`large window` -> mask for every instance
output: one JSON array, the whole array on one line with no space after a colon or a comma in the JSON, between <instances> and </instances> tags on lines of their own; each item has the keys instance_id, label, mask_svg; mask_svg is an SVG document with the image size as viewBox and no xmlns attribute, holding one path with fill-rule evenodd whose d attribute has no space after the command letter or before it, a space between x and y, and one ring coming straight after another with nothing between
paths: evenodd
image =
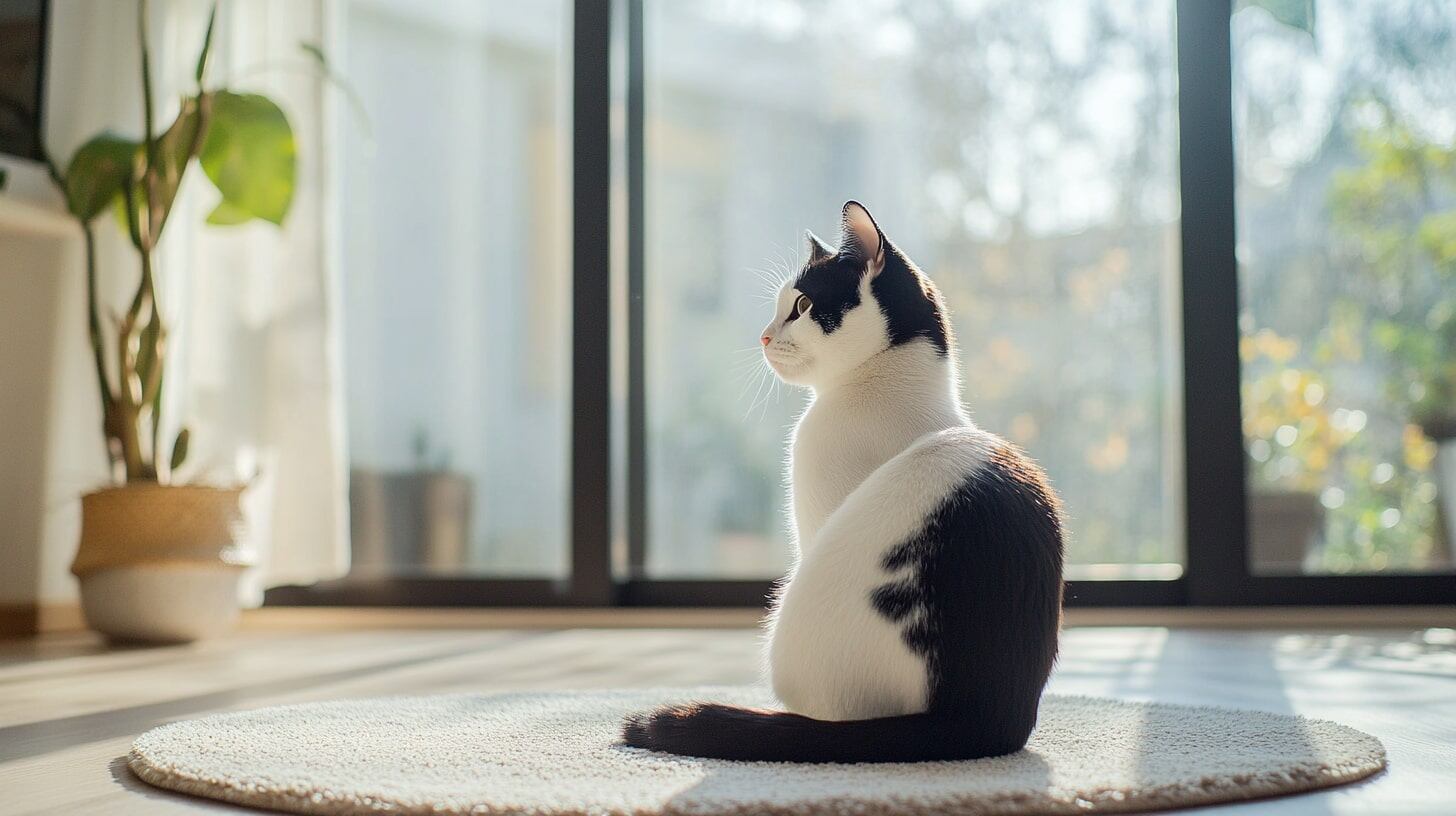
<instances>
[{"instance_id":1,"label":"large window","mask_svg":"<svg viewBox=\"0 0 1456 816\"><path fill-rule=\"evenodd\" d=\"M776 383L761 360L758 335L771 310L764 293L804 259L803 228L835 237L839 203L851 197L867 202L889 234L939 284L954 314L968 405L978 423L1017 442L1042 462L1070 508L1070 574L1076 577L1171 578L1182 572L1181 443L1176 313L1177 155L1173 10L1168 4L892 0L864 3L649 0L646 4L646 185L647 574L653 576L775 576L791 557L782 514L785 431L803 406L804 394Z\"/></svg>"},{"instance_id":2,"label":"large window","mask_svg":"<svg viewBox=\"0 0 1456 816\"><path fill-rule=\"evenodd\" d=\"M373 128L342 127L341 214L356 572L342 582L271 590L270 603L760 605L791 556L783 519L783 442L805 395L773 383L757 359L766 290L801 261L803 228L834 236L837 208L847 197L868 201L888 233L938 281L953 310L967 403L978 423L1019 443L1042 463L1067 502L1069 605L1456 603L1456 135L1456 15L1444 0L979 0L583 0L536 3L346 0L337 45Z\"/></svg>"}]
</instances>

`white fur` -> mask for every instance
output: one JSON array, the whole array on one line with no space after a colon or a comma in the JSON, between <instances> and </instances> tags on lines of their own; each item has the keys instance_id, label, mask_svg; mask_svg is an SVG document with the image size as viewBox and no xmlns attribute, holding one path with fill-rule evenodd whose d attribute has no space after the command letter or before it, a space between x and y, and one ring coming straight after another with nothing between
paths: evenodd
<instances>
[{"instance_id":1,"label":"white fur","mask_svg":"<svg viewBox=\"0 0 1456 816\"><path fill-rule=\"evenodd\" d=\"M812 319L786 320L799 293L786 284L780 294L775 320L765 330L765 357L784 381L811 387L815 396L794 430L791 442L791 506L799 555L769 619L768 671L775 692L788 710L818 719L847 720L921 712L928 705L929 679L924 659L910 650L901 636L908 621L890 622L872 607L871 592L894 578L881 567L885 554L923 529L927 518L966 477L983 465L995 439L974 427L960 405L953 357L939 355L926 339L891 347L884 317L869 285L876 269L870 268L860 281L861 304L848 312L838 330L826 335Z\"/></svg>"},{"instance_id":2,"label":"white fur","mask_svg":"<svg viewBox=\"0 0 1456 816\"><path fill-rule=\"evenodd\" d=\"M765 357L778 376L787 383L821 388L855 376L858 368L876 354L888 348L888 332L884 316L877 306L864 308L874 302L870 286L870 277L865 275L859 285L861 304L847 313L841 325L827 336L809 314L789 322L787 317L801 292L787 285L779 292L777 317L765 328L763 336L771 339L764 349Z\"/></svg>"}]
</instances>

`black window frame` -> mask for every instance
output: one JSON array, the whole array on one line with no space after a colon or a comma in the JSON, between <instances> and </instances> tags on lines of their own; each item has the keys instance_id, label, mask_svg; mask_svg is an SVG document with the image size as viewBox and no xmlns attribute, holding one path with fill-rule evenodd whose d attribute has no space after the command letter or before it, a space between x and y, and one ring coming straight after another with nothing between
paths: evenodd
<instances>
[{"instance_id":1,"label":"black window frame","mask_svg":"<svg viewBox=\"0 0 1456 816\"><path fill-rule=\"evenodd\" d=\"M773 586L771 580L651 579L644 572L648 540L644 279L645 253L644 0L576 0L573 8L572 381L570 479L570 575L564 579L352 577L305 587L279 587L266 592L267 605L453 606L648 606L751 607L764 605ZM1249 557L1247 478L1240 397L1238 265L1235 256L1235 177L1232 106L1231 2L1227 0L1176 0L1181 257L1181 315L1186 563L1181 577L1169 580L1072 580L1067 585L1066 604L1073 607L1309 605L1423 605L1456 603L1456 574L1266 575L1254 573ZM625 309L614 313L611 293L613 217L611 186L613 71L625 67L625 83ZM610 343L618 319L625 319L625 474L612 469L613 400ZM613 490L620 477L626 559L619 574L613 562ZM612 61L615 26L621 26L626 60Z\"/></svg>"}]
</instances>

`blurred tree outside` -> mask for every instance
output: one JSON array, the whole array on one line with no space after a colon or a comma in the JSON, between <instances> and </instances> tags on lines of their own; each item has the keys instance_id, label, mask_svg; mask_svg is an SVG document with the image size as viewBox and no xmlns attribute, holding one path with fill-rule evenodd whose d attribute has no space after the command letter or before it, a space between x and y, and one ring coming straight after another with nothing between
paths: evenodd
<instances>
[{"instance_id":1,"label":"blurred tree outside","mask_svg":"<svg viewBox=\"0 0 1456 816\"><path fill-rule=\"evenodd\" d=\"M1291 28L1251 7L1235 15L1237 87L1242 87L1240 141L1240 254L1245 304L1243 345L1245 428L1254 489L1315 491L1326 510L1323 550L1315 554L1319 572L1412 571L1450 566L1450 554L1436 519L1435 444L1422 429L1456 414L1456 124L1450 117L1456 93L1449 71L1456 53L1456 15L1446 3L1409 0L1381 3L1342 0L1309 4L1316 26ZM1289 147L1302 139L1313 146L1302 152ZM1284 74L1270 75L1270 64L1283 65Z\"/></svg>"}]
</instances>

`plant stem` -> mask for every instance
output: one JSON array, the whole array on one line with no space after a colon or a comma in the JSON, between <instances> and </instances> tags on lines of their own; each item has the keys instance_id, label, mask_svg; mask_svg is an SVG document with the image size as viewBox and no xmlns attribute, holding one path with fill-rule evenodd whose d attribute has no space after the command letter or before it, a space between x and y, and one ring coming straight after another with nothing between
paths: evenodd
<instances>
[{"instance_id":1,"label":"plant stem","mask_svg":"<svg viewBox=\"0 0 1456 816\"><path fill-rule=\"evenodd\" d=\"M103 436L109 462L114 466L117 460L117 452L110 443L118 437L116 428L115 403L106 372L104 344L100 321L95 238L90 224L78 219L84 238L84 247L87 289L88 331L102 412Z\"/></svg>"},{"instance_id":2,"label":"plant stem","mask_svg":"<svg viewBox=\"0 0 1456 816\"><path fill-rule=\"evenodd\" d=\"M156 438L160 423L161 341L163 330L155 294L153 259L158 227L162 219L157 191L158 145L154 127L155 109L151 77L148 26L149 0L138 0L138 33L144 114L144 158L140 180L144 219L130 203L130 194L126 197L129 223L140 256L141 272L139 284L121 328L120 405L125 426L121 437L128 479L157 479L156 463L160 458L161 442ZM142 450L139 427L144 409L150 409L153 432L151 462ZM138 369L143 344L149 344L150 363L146 382L141 381ZM141 316L145 309L148 318L142 323Z\"/></svg>"},{"instance_id":3,"label":"plant stem","mask_svg":"<svg viewBox=\"0 0 1456 816\"><path fill-rule=\"evenodd\" d=\"M151 443L151 465L153 478L165 480L168 457L163 452L161 433L161 392L167 332L163 323L156 294L154 273L147 268L145 279L150 316L139 337L139 342L150 345L150 362L142 388L141 408L150 411Z\"/></svg>"},{"instance_id":4,"label":"plant stem","mask_svg":"<svg viewBox=\"0 0 1456 816\"><path fill-rule=\"evenodd\" d=\"M138 430L140 387L136 379L135 353L133 349L134 326L136 321L136 313L129 309L118 330L117 347L119 379L117 399L117 429L125 470L126 480L131 481L142 478L144 467Z\"/></svg>"},{"instance_id":5,"label":"plant stem","mask_svg":"<svg viewBox=\"0 0 1456 816\"><path fill-rule=\"evenodd\" d=\"M128 481L142 479L155 480L157 475L155 460L149 461L141 443L140 428L143 409L149 406L149 395L155 403L155 394L148 394L148 386L154 393L159 382L153 385L152 379L160 377L160 359L154 345L152 365L148 372L148 383L141 382L138 364L144 342L155 342L156 337L148 338L147 326L159 318L154 297L152 259L150 251L141 251L141 278L136 295L121 322L118 334L119 389L116 402L118 411L118 429ZM159 448L154 439L153 453Z\"/></svg>"},{"instance_id":6,"label":"plant stem","mask_svg":"<svg viewBox=\"0 0 1456 816\"><path fill-rule=\"evenodd\" d=\"M154 130L154 104L151 79L148 28L148 0L138 0L138 34L139 40L144 111L144 128L146 155L146 164L143 177L156 165L156 142Z\"/></svg>"},{"instance_id":7,"label":"plant stem","mask_svg":"<svg viewBox=\"0 0 1456 816\"><path fill-rule=\"evenodd\" d=\"M154 102L151 78L148 27L148 0L138 0L138 30L144 115L144 160L141 177L143 202L146 215L141 229L142 245L140 249L145 257L154 248L160 221L155 184L158 165L158 146L154 126ZM149 259L143 257L143 268L147 269Z\"/></svg>"},{"instance_id":8,"label":"plant stem","mask_svg":"<svg viewBox=\"0 0 1456 816\"><path fill-rule=\"evenodd\" d=\"M114 468L118 460L118 452L111 444L114 439L119 440L115 425L115 401L106 370L104 341L100 321L95 236L90 224L84 219L77 217L76 221L83 235L84 245L89 344L91 348L98 389L97 394L100 404L102 421L103 439L109 464ZM64 198L67 190L67 180L48 150L41 144L40 149L41 159L51 180Z\"/></svg>"}]
</instances>

